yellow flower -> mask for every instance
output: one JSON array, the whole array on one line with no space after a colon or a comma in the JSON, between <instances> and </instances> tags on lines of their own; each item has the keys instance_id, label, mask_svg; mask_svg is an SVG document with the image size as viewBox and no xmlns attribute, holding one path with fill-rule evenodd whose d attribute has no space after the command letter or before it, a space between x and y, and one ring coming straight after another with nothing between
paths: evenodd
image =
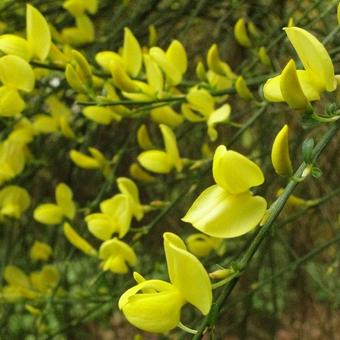
<instances>
[{"instance_id":1,"label":"yellow flower","mask_svg":"<svg viewBox=\"0 0 340 340\"><path fill-rule=\"evenodd\" d=\"M180 321L180 312L183 305L189 303L196 307L202 314L207 315L210 309L212 302L212 289L209 277L203 266L196 257L187 251L184 243L177 235L168 232L163 235L164 239L164 246L169 276L171 283L160 280L145 280L139 275L134 275L138 284L128 290L121 296L118 304L128 321L135 326L143 330L156 333L164 333L176 327Z\"/></svg>"},{"instance_id":2,"label":"yellow flower","mask_svg":"<svg viewBox=\"0 0 340 340\"><path fill-rule=\"evenodd\" d=\"M89 230L93 235L99 239L104 241L110 239L113 233L118 233L119 237L120 238L124 237L129 230L132 217L131 204L128 196L124 194L117 194L111 198L101 202L100 207L101 213L94 213L86 216L85 220L87 224Z\"/></svg>"},{"instance_id":3,"label":"yellow flower","mask_svg":"<svg viewBox=\"0 0 340 340\"><path fill-rule=\"evenodd\" d=\"M166 52L158 47L151 47L149 51L150 56L159 66L166 76L168 82L172 85L178 85L182 80L182 75L186 72L187 66L187 59L186 52L182 44L178 40L174 40L169 46Z\"/></svg>"},{"instance_id":4,"label":"yellow flower","mask_svg":"<svg viewBox=\"0 0 340 340\"><path fill-rule=\"evenodd\" d=\"M0 190L0 216L7 216L19 219L27 208L28 208L31 202L30 196L26 189L13 185L9 185L11 186L7 186Z\"/></svg>"},{"instance_id":5,"label":"yellow flower","mask_svg":"<svg viewBox=\"0 0 340 340\"><path fill-rule=\"evenodd\" d=\"M119 274L124 274L128 272L128 266L136 266L137 258L134 251L130 246L116 238L107 240L101 244L99 251L99 257L102 261L101 266L104 271L110 270L111 272Z\"/></svg>"},{"instance_id":6,"label":"yellow flower","mask_svg":"<svg viewBox=\"0 0 340 340\"><path fill-rule=\"evenodd\" d=\"M191 223L195 228L204 233L214 237L223 238L229 238L242 235L253 229L261 220L265 212L267 204L265 198L258 196L254 196L250 190L251 187L261 185L264 181L264 177L260 168L254 163L241 154L231 150L227 150L225 146L221 145L216 149L213 161L213 175L214 179L217 184L209 187L200 194L182 220Z\"/></svg>"},{"instance_id":7,"label":"yellow flower","mask_svg":"<svg viewBox=\"0 0 340 340\"><path fill-rule=\"evenodd\" d=\"M73 200L73 194L71 189L67 185L63 183L59 183L56 188L55 194L56 204L50 203L42 204L37 207L34 211L33 215L35 220L41 223L49 225L62 223L63 217L65 217L71 220L74 218L76 210L75 204Z\"/></svg>"},{"instance_id":8,"label":"yellow flower","mask_svg":"<svg viewBox=\"0 0 340 340\"><path fill-rule=\"evenodd\" d=\"M139 163L146 169L153 172L162 174L170 172L174 167L179 172L181 172L183 167L183 163L180 157L177 145L176 137L173 131L167 126L163 124L159 125L162 134L165 147L165 151L161 150L150 150L142 152L137 158Z\"/></svg>"},{"instance_id":9,"label":"yellow flower","mask_svg":"<svg viewBox=\"0 0 340 340\"><path fill-rule=\"evenodd\" d=\"M53 95L46 98L46 103L49 111L51 115L39 114L34 116L33 123L34 130L38 133L42 133L46 134L55 132L59 131L66 137L71 139L76 137L70 125L71 115L72 117L71 111L66 105L59 100L57 96Z\"/></svg>"},{"instance_id":10,"label":"yellow flower","mask_svg":"<svg viewBox=\"0 0 340 340\"><path fill-rule=\"evenodd\" d=\"M4 278L8 285L5 286L0 294L4 299L10 302L15 302L15 300L23 298L28 299L33 299L37 298L42 295L50 293L53 288L58 283L60 276L58 271L55 266L51 265L45 265L40 271L32 272L29 276L24 273L21 269L15 266L10 265L5 267L4 274Z\"/></svg>"},{"instance_id":11,"label":"yellow flower","mask_svg":"<svg viewBox=\"0 0 340 340\"><path fill-rule=\"evenodd\" d=\"M51 247L47 244L43 242L37 241L36 240L30 250L30 257L33 261L37 261L41 260L42 261L46 261L49 259L53 252Z\"/></svg>"},{"instance_id":12,"label":"yellow flower","mask_svg":"<svg viewBox=\"0 0 340 340\"><path fill-rule=\"evenodd\" d=\"M231 109L230 104L224 104L219 109L214 109L215 103L214 99L209 92L203 89L192 88L189 92L187 96L188 104L182 104L182 113L189 121L194 122L199 122L206 121L208 129L208 134L211 141L215 141L218 136L217 130L215 129L215 125L223 122L227 121L230 115Z\"/></svg>"},{"instance_id":13,"label":"yellow flower","mask_svg":"<svg viewBox=\"0 0 340 340\"><path fill-rule=\"evenodd\" d=\"M73 15L75 16L80 15L87 11L91 14L95 14L97 12L98 6L98 0L68 0L63 2L63 7Z\"/></svg>"},{"instance_id":14,"label":"yellow flower","mask_svg":"<svg viewBox=\"0 0 340 340\"><path fill-rule=\"evenodd\" d=\"M331 58L323 45L311 34L302 28L296 27L288 27L284 29L289 39L297 53L305 69L303 70L295 70L295 63L291 60L283 70L282 74L268 80L265 84L263 89L265 98L269 101L276 102L286 101L293 109L306 109L309 101L320 100L320 94L325 91L334 91L337 85L334 73L334 69Z\"/></svg>"},{"instance_id":15,"label":"yellow flower","mask_svg":"<svg viewBox=\"0 0 340 340\"><path fill-rule=\"evenodd\" d=\"M77 165L82 168L89 169L100 169L105 177L109 176L111 172L111 168L110 163L105 157L98 149L91 147L88 148L88 149L92 157L86 155L76 150L71 150L69 154L72 161Z\"/></svg>"}]
</instances>

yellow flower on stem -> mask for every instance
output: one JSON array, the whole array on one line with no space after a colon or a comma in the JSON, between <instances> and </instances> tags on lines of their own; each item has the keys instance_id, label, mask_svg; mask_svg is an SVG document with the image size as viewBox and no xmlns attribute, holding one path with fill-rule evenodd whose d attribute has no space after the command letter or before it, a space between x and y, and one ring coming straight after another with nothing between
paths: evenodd
<instances>
[{"instance_id":1,"label":"yellow flower on stem","mask_svg":"<svg viewBox=\"0 0 340 340\"><path fill-rule=\"evenodd\" d=\"M34 211L33 215L35 220L41 223L49 225L57 224L61 223L64 217L65 217L71 220L74 218L76 210L75 204L73 200L73 194L71 189L67 185L63 183L59 183L56 188L55 194L56 204L52 203L48 203L39 205Z\"/></svg>"},{"instance_id":2,"label":"yellow flower on stem","mask_svg":"<svg viewBox=\"0 0 340 340\"><path fill-rule=\"evenodd\" d=\"M189 251L198 257L203 257L208 256L212 251L216 251L220 256L224 250L223 243L222 245L223 240L218 238L211 237L201 233L196 233L189 235L186 240L186 241Z\"/></svg>"},{"instance_id":3,"label":"yellow flower on stem","mask_svg":"<svg viewBox=\"0 0 340 340\"><path fill-rule=\"evenodd\" d=\"M173 131L167 126L163 124L159 125L162 134L165 147L165 151L161 150L150 150L142 152L138 157L138 162L146 169L155 173L165 174L170 172L174 167L179 172L181 172L183 167L183 163L180 157L177 145L176 137Z\"/></svg>"},{"instance_id":4,"label":"yellow flower on stem","mask_svg":"<svg viewBox=\"0 0 340 340\"><path fill-rule=\"evenodd\" d=\"M160 280L146 280L138 274L135 277L137 285L127 290L120 298L118 304L128 321L136 327L146 331L157 333L165 333L179 325L180 321L180 311L184 304L189 303L196 307L202 314L207 315L210 309L212 302L212 290L209 277L203 266L195 256L188 252L184 243L177 235L168 232L163 234L165 253L170 281L171 283Z\"/></svg>"},{"instance_id":5,"label":"yellow flower on stem","mask_svg":"<svg viewBox=\"0 0 340 340\"><path fill-rule=\"evenodd\" d=\"M41 260L42 261L46 261L49 259L53 252L51 247L47 244L43 242L37 241L36 240L30 250L30 257L33 261L37 261Z\"/></svg>"},{"instance_id":6,"label":"yellow flower on stem","mask_svg":"<svg viewBox=\"0 0 340 340\"><path fill-rule=\"evenodd\" d=\"M269 101L276 102L287 102L293 109L306 109L308 106L308 102L320 99L320 94L325 91L331 92L335 90L337 85L334 73L334 67L331 59L327 51L323 45L315 36L303 29L298 27L286 27L284 29L289 39L297 53L305 69L303 70L296 70L294 61L291 60L283 70L282 74L268 80L265 84L263 90L265 98Z\"/></svg>"},{"instance_id":7,"label":"yellow flower on stem","mask_svg":"<svg viewBox=\"0 0 340 340\"><path fill-rule=\"evenodd\" d=\"M110 270L111 272L119 274L124 274L128 272L128 266L135 266L137 262L137 258L133 249L128 245L124 242L114 238L115 239L107 240L101 244L99 251L99 258L103 260L101 266L104 271Z\"/></svg>"},{"instance_id":8,"label":"yellow flower on stem","mask_svg":"<svg viewBox=\"0 0 340 340\"><path fill-rule=\"evenodd\" d=\"M260 185L264 182L264 177L260 168L253 162L241 154L231 150L227 150L225 146L221 145L216 149L213 161L213 176L216 184L203 191L195 201L182 220L191 224L200 231L211 236L221 238L228 238L240 236L252 230L261 220L265 212L267 205L266 200L260 196L254 196L249 188Z\"/></svg>"},{"instance_id":9,"label":"yellow flower on stem","mask_svg":"<svg viewBox=\"0 0 340 340\"><path fill-rule=\"evenodd\" d=\"M10 185L5 187L0 190L0 216L6 216L15 218L19 219L22 215L28 208L31 203L31 199L29 194L26 189L24 189L18 186Z\"/></svg>"}]
</instances>

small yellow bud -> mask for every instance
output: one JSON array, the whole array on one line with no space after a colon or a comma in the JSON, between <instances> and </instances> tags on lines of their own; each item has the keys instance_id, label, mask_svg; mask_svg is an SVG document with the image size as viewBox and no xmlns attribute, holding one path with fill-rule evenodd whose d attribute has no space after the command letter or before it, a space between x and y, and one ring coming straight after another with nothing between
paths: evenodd
<instances>
[{"instance_id":1,"label":"small yellow bud","mask_svg":"<svg viewBox=\"0 0 340 340\"><path fill-rule=\"evenodd\" d=\"M251 46L252 45L247 32L245 22L243 18L240 18L236 23L234 27L234 35L237 42L241 45L247 48L250 48Z\"/></svg>"},{"instance_id":2,"label":"small yellow bud","mask_svg":"<svg viewBox=\"0 0 340 340\"><path fill-rule=\"evenodd\" d=\"M241 76L239 76L236 81L235 86L237 92L240 97L246 100L250 100L253 99L253 95L250 91L243 77Z\"/></svg>"},{"instance_id":3,"label":"small yellow bud","mask_svg":"<svg viewBox=\"0 0 340 340\"><path fill-rule=\"evenodd\" d=\"M276 173L281 176L291 176L293 172L292 166L289 154L288 133L288 125L284 125L284 126L279 132L276 136L273 143L271 155L272 163Z\"/></svg>"}]
</instances>

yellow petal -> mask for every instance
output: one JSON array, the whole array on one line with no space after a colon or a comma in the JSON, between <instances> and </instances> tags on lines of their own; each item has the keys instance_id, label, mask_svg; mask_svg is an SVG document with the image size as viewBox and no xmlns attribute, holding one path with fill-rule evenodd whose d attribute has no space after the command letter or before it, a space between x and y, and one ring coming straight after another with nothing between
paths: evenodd
<instances>
[{"instance_id":1,"label":"yellow petal","mask_svg":"<svg viewBox=\"0 0 340 340\"><path fill-rule=\"evenodd\" d=\"M184 120L182 116L174 111L170 106L165 106L153 109L150 111L150 115L153 121L159 124L164 124L169 126L173 128L175 128L180 125L183 121Z\"/></svg>"},{"instance_id":2,"label":"yellow petal","mask_svg":"<svg viewBox=\"0 0 340 340\"><path fill-rule=\"evenodd\" d=\"M250 91L243 77L241 76L239 76L236 81L235 86L237 92L240 97L246 100L250 100L253 98L253 94Z\"/></svg>"},{"instance_id":3,"label":"yellow petal","mask_svg":"<svg viewBox=\"0 0 340 340\"><path fill-rule=\"evenodd\" d=\"M260 168L253 162L241 154L231 150L227 150L225 146L221 145L216 149L213 161L213 176L216 183L229 193L234 194L242 193L247 191L252 187L260 185L264 182L264 177Z\"/></svg>"},{"instance_id":4,"label":"yellow petal","mask_svg":"<svg viewBox=\"0 0 340 340\"><path fill-rule=\"evenodd\" d=\"M160 93L163 89L163 76L161 71L157 64L150 56L145 54L144 57L144 62L146 74L146 76L148 83L156 93Z\"/></svg>"},{"instance_id":5,"label":"yellow petal","mask_svg":"<svg viewBox=\"0 0 340 340\"><path fill-rule=\"evenodd\" d=\"M99 124L106 125L110 124L113 120L114 116L110 108L106 107L94 106L88 106L83 109L82 114L83 112L84 116L94 121Z\"/></svg>"},{"instance_id":6,"label":"yellow petal","mask_svg":"<svg viewBox=\"0 0 340 340\"><path fill-rule=\"evenodd\" d=\"M179 154L179 151L177 145L176 137L173 131L167 126L163 124L160 124L159 128L160 127L164 142L165 146L166 152L171 160L171 161L175 166L177 171L181 172L183 168L183 164Z\"/></svg>"},{"instance_id":7,"label":"yellow petal","mask_svg":"<svg viewBox=\"0 0 340 340\"><path fill-rule=\"evenodd\" d=\"M320 90L315 86L314 81L310 78L310 74L304 70L296 70L298 80L302 89L304 94L309 101L320 100ZM280 102L284 101L281 90L280 85L282 76L278 74L278 76L268 79L263 88L264 97L269 101L274 102Z\"/></svg>"},{"instance_id":8,"label":"yellow petal","mask_svg":"<svg viewBox=\"0 0 340 340\"><path fill-rule=\"evenodd\" d=\"M135 266L137 262L137 258L133 249L128 245L124 242L121 241L116 238L105 241L101 246L99 250L99 258L104 260L104 270L110 270L115 273L123 274L128 272L127 264L130 266Z\"/></svg>"},{"instance_id":9,"label":"yellow petal","mask_svg":"<svg viewBox=\"0 0 340 340\"><path fill-rule=\"evenodd\" d=\"M43 204L38 206L34 211L34 215L33 215L35 220L41 223L49 225L57 224L61 223L63 217L63 213L62 208L55 204L54 204L46 203L48 204Z\"/></svg>"},{"instance_id":10,"label":"yellow petal","mask_svg":"<svg viewBox=\"0 0 340 340\"><path fill-rule=\"evenodd\" d=\"M170 157L166 152L159 150L151 150L143 152L137 157L139 163L146 169L152 172L157 173L164 174L169 173L172 169L174 165Z\"/></svg>"},{"instance_id":11,"label":"yellow petal","mask_svg":"<svg viewBox=\"0 0 340 340\"><path fill-rule=\"evenodd\" d=\"M165 333L177 326L180 320L180 311L184 302L178 290L172 285L170 283L159 280L147 280L127 290L119 299L119 307L122 311L129 322L136 327L149 332L158 333ZM156 292L144 294L144 293L136 294L146 289L152 289Z\"/></svg>"},{"instance_id":12,"label":"yellow petal","mask_svg":"<svg viewBox=\"0 0 340 340\"><path fill-rule=\"evenodd\" d=\"M56 188L55 196L57 204L62 210L63 213L67 218L72 219L74 218L76 210L75 205L73 199L73 195L72 191L69 186L63 183L59 183Z\"/></svg>"},{"instance_id":13,"label":"yellow petal","mask_svg":"<svg viewBox=\"0 0 340 340\"><path fill-rule=\"evenodd\" d=\"M115 86L124 91L129 92L137 92L138 88L137 87L133 81L122 67L120 64L113 60L110 64L110 69L111 73Z\"/></svg>"},{"instance_id":14,"label":"yellow petal","mask_svg":"<svg viewBox=\"0 0 340 340\"><path fill-rule=\"evenodd\" d=\"M145 124L142 124L138 130L137 133L137 139L139 147L146 150L149 149L153 148L154 146L151 140Z\"/></svg>"},{"instance_id":15,"label":"yellow petal","mask_svg":"<svg viewBox=\"0 0 340 340\"><path fill-rule=\"evenodd\" d=\"M212 242L210 242L211 237L208 236L201 233L196 233L188 236L186 240L187 246L189 251L193 254L198 257L204 257L209 255L214 249Z\"/></svg>"},{"instance_id":16,"label":"yellow petal","mask_svg":"<svg viewBox=\"0 0 340 340\"><path fill-rule=\"evenodd\" d=\"M205 315L209 312L212 302L212 290L209 277L201 262L192 254L188 252L184 243L178 236L169 232L163 234L164 242L164 246L168 269L170 280L174 286L178 289L184 299L196 307Z\"/></svg>"},{"instance_id":17,"label":"yellow petal","mask_svg":"<svg viewBox=\"0 0 340 340\"><path fill-rule=\"evenodd\" d=\"M176 85L180 83L182 79L182 75L180 71L175 67L177 66L170 61L169 61L165 53L161 48L157 47L153 47L149 50L149 54L154 61L155 59L155 61L166 75L168 80L170 80L170 81L172 85Z\"/></svg>"},{"instance_id":18,"label":"yellow petal","mask_svg":"<svg viewBox=\"0 0 340 340\"><path fill-rule=\"evenodd\" d=\"M305 109L308 105L308 101L303 91L300 83L298 78L295 66L295 62L291 59L286 66L282 72L280 80L280 88L283 99L287 102L290 107L294 109Z\"/></svg>"},{"instance_id":19,"label":"yellow petal","mask_svg":"<svg viewBox=\"0 0 340 340\"><path fill-rule=\"evenodd\" d=\"M122 56L126 66L126 71L133 77L137 77L140 71L142 63L142 53L141 48L137 40L129 28L125 27L124 30L124 38L123 51Z\"/></svg>"},{"instance_id":20,"label":"yellow petal","mask_svg":"<svg viewBox=\"0 0 340 340\"><path fill-rule=\"evenodd\" d=\"M50 116L41 114L42 115L35 115L33 119L33 125L35 130L40 133L52 133L58 131L58 121L54 118Z\"/></svg>"},{"instance_id":21,"label":"yellow petal","mask_svg":"<svg viewBox=\"0 0 340 340\"><path fill-rule=\"evenodd\" d=\"M117 194L111 198L104 201L100 203L100 208L102 212L110 217L116 224L115 228L115 232L118 232L120 238L124 237L129 230L132 217L132 213L130 204L129 199L126 195L122 194Z\"/></svg>"},{"instance_id":22,"label":"yellow petal","mask_svg":"<svg viewBox=\"0 0 340 340\"><path fill-rule=\"evenodd\" d=\"M14 286L19 286L28 288L30 286L28 277L21 269L17 267L12 265L9 265L5 267L3 275L7 283Z\"/></svg>"},{"instance_id":23,"label":"yellow petal","mask_svg":"<svg viewBox=\"0 0 340 340\"><path fill-rule=\"evenodd\" d=\"M82 93L86 93L87 92L86 87L86 85L81 78L74 67L70 64L69 63L66 67L65 72L65 76L68 83L71 87L73 89L78 92Z\"/></svg>"},{"instance_id":24,"label":"yellow petal","mask_svg":"<svg viewBox=\"0 0 340 340\"><path fill-rule=\"evenodd\" d=\"M155 181L155 178L142 169L137 163L133 163L130 165L129 172L131 177L136 180L144 182L151 182Z\"/></svg>"},{"instance_id":25,"label":"yellow petal","mask_svg":"<svg viewBox=\"0 0 340 340\"><path fill-rule=\"evenodd\" d=\"M33 71L30 65L23 59L17 56L13 55L8 55L0 58L0 79L3 84L13 86L14 88L29 92L33 90L35 82L35 79Z\"/></svg>"},{"instance_id":26,"label":"yellow petal","mask_svg":"<svg viewBox=\"0 0 340 340\"><path fill-rule=\"evenodd\" d=\"M118 53L110 51L100 51L102 52L98 52L95 56L95 59L96 61L105 71L110 72L110 65L111 61L115 61L117 63L124 69L125 67L125 63L123 59Z\"/></svg>"},{"instance_id":27,"label":"yellow petal","mask_svg":"<svg viewBox=\"0 0 340 340\"><path fill-rule=\"evenodd\" d=\"M271 154L271 158L274 169L277 174L283 176L291 176L293 172L292 166L289 154L288 133L288 125L284 125L283 127L276 136L273 143Z\"/></svg>"},{"instance_id":28,"label":"yellow petal","mask_svg":"<svg viewBox=\"0 0 340 340\"><path fill-rule=\"evenodd\" d=\"M30 250L30 257L33 261L37 261L41 260L42 261L46 261L49 259L53 252L51 247L47 244L43 242L37 241L36 240Z\"/></svg>"},{"instance_id":29,"label":"yellow petal","mask_svg":"<svg viewBox=\"0 0 340 340\"><path fill-rule=\"evenodd\" d=\"M337 19L339 26L340 24L340 1L337 8Z\"/></svg>"},{"instance_id":30,"label":"yellow petal","mask_svg":"<svg viewBox=\"0 0 340 340\"><path fill-rule=\"evenodd\" d=\"M203 89L195 89L195 88L190 90L187 96L187 102L191 104L193 108L206 116L209 116L214 109L214 100L212 96L211 96L209 92Z\"/></svg>"},{"instance_id":31,"label":"yellow petal","mask_svg":"<svg viewBox=\"0 0 340 340\"><path fill-rule=\"evenodd\" d=\"M209 69L218 75L220 75L224 76L224 78L234 79L236 76L232 71L230 67L227 63L221 61L219 54L218 47L216 44L213 44L208 51L207 56L207 62Z\"/></svg>"},{"instance_id":32,"label":"yellow petal","mask_svg":"<svg viewBox=\"0 0 340 340\"><path fill-rule=\"evenodd\" d=\"M259 196L252 196L250 192L236 195L231 195L217 185L208 188L202 192L192 205L182 220L191 224L200 231L211 236L221 238L230 238L242 235L252 230L262 219L266 209L267 204L265 199Z\"/></svg>"},{"instance_id":33,"label":"yellow petal","mask_svg":"<svg viewBox=\"0 0 340 340\"><path fill-rule=\"evenodd\" d=\"M125 195L129 198L130 202L131 209L133 214L137 220L141 220L142 219L144 215L143 208L140 202L138 187L136 185L132 180L126 177L121 177L117 178L117 184L119 189L121 193Z\"/></svg>"},{"instance_id":34,"label":"yellow petal","mask_svg":"<svg viewBox=\"0 0 340 340\"><path fill-rule=\"evenodd\" d=\"M51 35L48 23L42 14L35 8L29 4L27 4L26 11L26 20L27 40L31 50L33 56L39 58L42 62L48 56L51 44Z\"/></svg>"},{"instance_id":35,"label":"yellow petal","mask_svg":"<svg viewBox=\"0 0 340 340\"><path fill-rule=\"evenodd\" d=\"M94 26L90 18L86 15L80 15L76 17L76 25L79 30L80 35L78 36L78 40L80 37L80 41L78 41L81 45L86 43L90 43L94 41L95 39L95 33Z\"/></svg>"},{"instance_id":36,"label":"yellow petal","mask_svg":"<svg viewBox=\"0 0 340 340\"><path fill-rule=\"evenodd\" d=\"M89 169L97 169L99 168L99 164L97 160L93 158L83 154L76 150L71 150L69 154L72 161L77 165L82 168Z\"/></svg>"},{"instance_id":37,"label":"yellow petal","mask_svg":"<svg viewBox=\"0 0 340 340\"><path fill-rule=\"evenodd\" d=\"M82 237L75 231L69 223L64 223L63 229L64 233L65 236L70 243L84 253L88 255L94 255L95 253L95 249Z\"/></svg>"},{"instance_id":38,"label":"yellow petal","mask_svg":"<svg viewBox=\"0 0 340 340\"><path fill-rule=\"evenodd\" d=\"M252 45L247 32L245 22L243 18L240 18L236 23L234 27L234 35L237 42L241 45L247 48L250 48L251 46Z\"/></svg>"},{"instance_id":39,"label":"yellow petal","mask_svg":"<svg viewBox=\"0 0 340 340\"><path fill-rule=\"evenodd\" d=\"M213 127L218 123L225 122L229 118L231 110L231 108L229 104L225 104L213 112L209 117L207 121L208 129L208 133L212 141L216 140L217 136L217 131ZM215 131L216 133L215 133L211 131Z\"/></svg>"},{"instance_id":40,"label":"yellow petal","mask_svg":"<svg viewBox=\"0 0 340 340\"><path fill-rule=\"evenodd\" d=\"M166 56L172 65L174 65L177 70L182 74L186 73L187 67L187 59L186 52L183 45L177 40L174 40L170 45L167 50L166 52Z\"/></svg>"},{"instance_id":41,"label":"yellow petal","mask_svg":"<svg viewBox=\"0 0 340 340\"><path fill-rule=\"evenodd\" d=\"M86 216L85 220L87 224L88 229L93 235L99 239L104 241L110 238L117 228L117 224L116 223L111 217L101 213L94 213L96 214L91 214L87 216Z\"/></svg>"},{"instance_id":42,"label":"yellow petal","mask_svg":"<svg viewBox=\"0 0 340 340\"><path fill-rule=\"evenodd\" d=\"M15 89L10 86L3 86L1 87L0 88L0 116L6 117L10 117L15 116L19 114L23 111L25 107L25 103L16 89Z\"/></svg>"},{"instance_id":43,"label":"yellow petal","mask_svg":"<svg viewBox=\"0 0 340 340\"><path fill-rule=\"evenodd\" d=\"M31 202L31 199L27 190L18 186L14 185L10 185L5 187L0 190L0 215L13 217L19 219L25 211L29 206Z\"/></svg>"},{"instance_id":44,"label":"yellow petal","mask_svg":"<svg viewBox=\"0 0 340 340\"><path fill-rule=\"evenodd\" d=\"M191 122L200 122L205 121L206 117L201 114L200 115L195 112L189 108L192 106L189 104L185 104L185 103L181 105L181 110L184 117Z\"/></svg>"},{"instance_id":45,"label":"yellow petal","mask_svg":"<svg viewBox=\"0 0 340 340\"><path fill-rule=\"evenodd\" d=\"M31 58L31 53L29 47L29 46L26 40L20 37L13 34L3 34L5 35L0 35L0 51L1 51L6 54L10 55L12 54L22 58L23 59L27 61Z\"/></svg>"},{"instance_id":46,"label":"yellow petal","mask_svg":"<svg viewBox=\"0 0 340 340\"><path fill-rule=\"evenodd\" d=\"M284 29L288 37L304 66L306 70L312 74L315 81L327 91L334 91L336 88L336 83L334 77L334 69L332 61L327 51L321 42L314 36L304 29L297 27L289 27Z\"/></svg>"}]
</instances>

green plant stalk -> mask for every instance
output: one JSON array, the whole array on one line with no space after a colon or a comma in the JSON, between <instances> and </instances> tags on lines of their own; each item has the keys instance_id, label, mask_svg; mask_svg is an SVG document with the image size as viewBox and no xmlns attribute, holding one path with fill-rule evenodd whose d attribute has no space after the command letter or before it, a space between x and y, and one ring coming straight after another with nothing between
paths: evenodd
<instances>
[{"instance_id":1,"label":"green plant stalk","mask_svg":"<svg viewBox=\"0 0 340 340\"><path fill-rule=\"evenodd\" d=\"M284 207L288 199L296 187L301 181L296 181L296 178L306 179L302 177L302 176L305 169L310 165L304 162L303 162L297 170L292 178L288 183L283 192L271 206L269 209L269 214L265 223L260 229L244 255L236 262L234 267L240 274L239 276L233 279L226 285L223 288L215 303L214 302L208 315L204 319L200 326L196 335L192 339L196 340L201 339L206 330L214 325L217 320L222 307L234 288L256 252L269 231ZM330 127L316 146L313 151L311 159L313 164L314 164L324 149L336 134L340 126L339 122Z\"/></svg>"}]
</instances>

